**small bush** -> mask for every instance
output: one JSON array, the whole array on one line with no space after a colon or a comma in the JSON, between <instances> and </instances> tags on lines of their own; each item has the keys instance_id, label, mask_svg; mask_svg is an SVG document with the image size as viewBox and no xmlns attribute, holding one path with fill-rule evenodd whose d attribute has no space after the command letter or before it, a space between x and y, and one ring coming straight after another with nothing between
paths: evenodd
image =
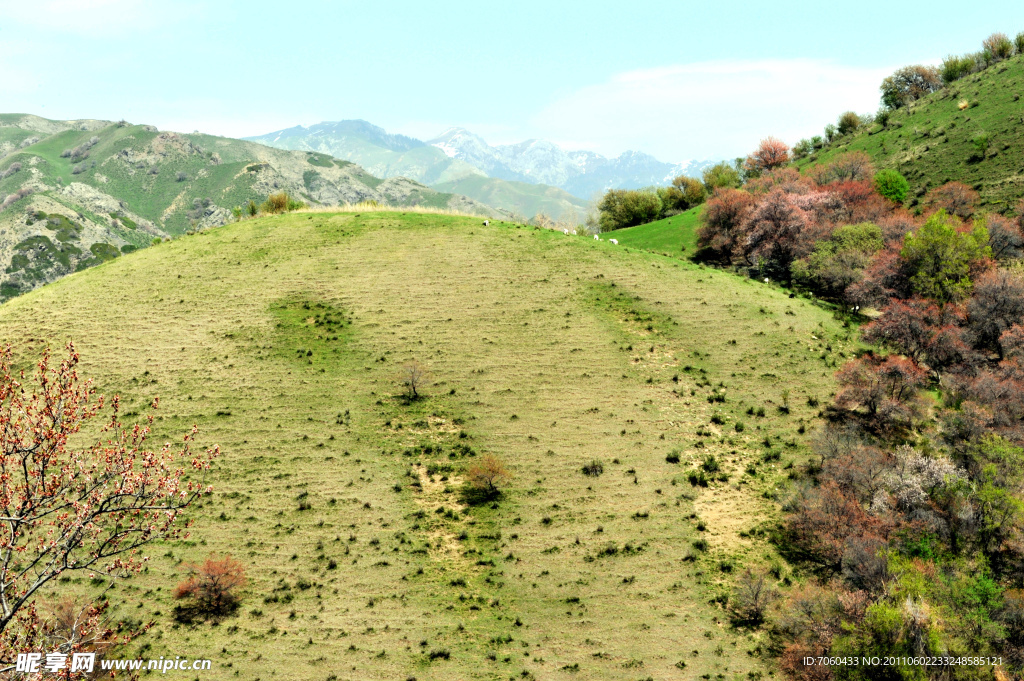
<instances>
[{"instance_id":1,"label":"small bush","mask_svg":"<svg viewBox=\"0 0 1024 681\"><path fill-rule=\"evenodd\" d=\"M599 477L603 472L603 463L599 460L595 459L581 467L583 474L592 477Z\"/></svg>"},{"instance_id":2,"label":"small bush","mask_svg":"<svg viewBox=\"0 0 1024 681\"><path fill-rule=\"evenodd\" d=\"M674 450L666 455L666 462L673 464L678 464L680 460L680 455L678 450Z\"/></svg>"},{"instance_id":3,"label":"small bush","mask_svg":"<svg viewBox=\"0 0 1024 681\"><path fill-rule=\"evenodd\" d=\"M709 473L717 473L720 469L720 464L716 457L712 454L708 454L704 459L701 465L703 470Z\"/></svg>"},{"instance_id":4,"label":"small bush","mask_svg":"<svg viewBox=\"0 0 1024 681\"><path fill-rule=\"evenodd\" d=\"M189 605L178 609L179 619L193 619L198 616L203 617L225 615L236 610L240 600L239 592L246 582L244 565L229 555L217 560L212 554L201 565L189 564L184 566L189 578L177 585L173 593L175 599L190 601Z\"/></svg>"},{"instance_id":5,"label":"small bush","mask_svg":"<svg viewBox=\"0 0 1024 681\"><path fill-rule=\"evenodd\" d=\"M187 180L188 179L188 175L184 172L179 170L176 174L176 182L183 182Z\"/></svg>"},{"instance_id":6,"label":"small bush","mask_svg":"<svg viewBox=\"0 0 1024 681\"><path fill-rule=\"evenodd\" d=\"M744 431L745 429L745 424L742 422L736 422L734 425L734 430L739 433Z\"/></svg>"},{"instance_id":7,"label":"small bush","mask_svg":"<svg viewBox=\"0 0 1024 681\"><path fill-rule=\"evenodd\" d=\"M1016 36L1014 40L1015 50L1018 55L1024 55L1024 32L1019 32Z\"/></svg>"},{"instance_id":8,"label":"small bush","mask_svg":"<svg viewBox=\"0 0 1024 681\"><path fill-rule=\"evenodd\" d=\"M885 169L878 172L874 178L874 186L878 194L895 203L902 204L905 200L910 188L909 183L904 176L894 169Z\"/></svg>"}]
</instances>

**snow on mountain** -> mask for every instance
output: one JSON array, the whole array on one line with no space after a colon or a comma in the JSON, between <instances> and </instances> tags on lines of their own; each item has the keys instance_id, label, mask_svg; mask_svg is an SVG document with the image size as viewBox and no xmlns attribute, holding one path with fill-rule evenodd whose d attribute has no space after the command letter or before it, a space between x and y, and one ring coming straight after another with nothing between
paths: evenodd
<instances>
[{"instance_id":1,"label":"snow on mountain","mask_svg":"<svg viewBox=\"0 0 1024 681\"><path fill-rule=\"evenodd\" d=\"M514 144L491 146L485 140L463 128L451 128L426 143L441 149L448 157L459 159L479 168L492 177L510 180L553 185L562 188L579 197L586 198L610 188L636 188L654 185L664 185L680 174L699 176L704 167L713 165L714 161L690 161L674 164L662 162L648 154L629 150L612 159L590 151L566 151L552 142L534 139Z\"/></svg>"}]
</instances>

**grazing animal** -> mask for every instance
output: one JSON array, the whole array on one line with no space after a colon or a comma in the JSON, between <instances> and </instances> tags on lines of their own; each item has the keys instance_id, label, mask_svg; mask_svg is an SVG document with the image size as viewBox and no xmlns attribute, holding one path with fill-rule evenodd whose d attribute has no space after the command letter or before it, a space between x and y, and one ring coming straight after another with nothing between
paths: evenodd
<instances>
[{"instance_id":1,"label":"grazing animal","mask_svg":"<svg viewBox=\"0 0 1024 681\"><path fill-rule=\"evenodd\" d=\"M490 221L485 219L482 224L485 226L488 226Z\"/></svg>"},{"instance_id":2,"label":"grazing animal","mask_svg":"<svg viewBox=\"0 0 1024 681\"><path fill-rule=\"evenodd\" d=\"M576 230L572 230L571 234L575 236L576 234L577 236L577 232Z\"/></svg>"},{"instance_id":3,"label":"grazing animal","mask_svg":"<svg viewBox=\"0 0 1024 681\"><path fill-rule=\"evenodd\" d=\"M565 235L569 235L569 230L565 229L564 228L563 232Z\"/></svg>"},{"instance_id":4,"label":"grazing animal","mask_svg":"<svg viewBox=\"0 0 1024 681\"><path fill-rule=\"evenodd\" d=\"M609 239L610 243L617 245L618 245L618 241L615 239Z\"/></svg>"},{"instance_id":5,"label":"grazing animal","mask_svg":"<svg viewBox=\"0 0 1024 681\"><path fill-rule=\"evenodd\" d=\"M764 278L764 283L769 284L767 283L771 283L770 282L769 278Z\"/></svg>"},{"instance_id":6,"label":"grazing animal","mask_svg":"<svg viewBox=\"0 0 1024 681\"><path fill-rule=\"evenodd\" d=\"M599 236L595 234L594 236L594 240L598 240L598 241L600 240Z\"/></svg>"}]
</instances>

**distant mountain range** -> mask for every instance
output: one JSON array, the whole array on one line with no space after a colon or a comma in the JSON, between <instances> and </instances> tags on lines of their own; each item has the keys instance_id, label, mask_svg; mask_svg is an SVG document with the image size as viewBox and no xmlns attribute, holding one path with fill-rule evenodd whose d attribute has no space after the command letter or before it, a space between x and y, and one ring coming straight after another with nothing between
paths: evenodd
<instances>
[{"instance_id":1,"label":"distant mountain range","mask_svg":"<svg viewBox=\"0 0 1024 681\"><path fill-rule=\"evenodd\" d=\"M195 133L162 132L151 126L92 120L53 121L26 114L0 114L0 301L161 239L230 222L233 207L263 201L270 193L283 190L316 206L371 201L389 205L437 207L493 216L498 212L465 196L441 192L403 177L380 179L352 162L317 153L276 149L250 142Z\"/></svg>"},{"instance_id":2,"label":"distant mountain range","mask_svg":"<svg viewBox=\"0 0 1024 681\"><path fill-rule=\"evenodd\" d=\"M676 176L682 174L696 176L715 161L692 161L676 164L666 163L641 152L627 151L612 159L590 151L566 151L548 140L530 140L516 144L492 146L480 137L462 128L453 128L428 141L390 133L363 120L344 120L295 127L245 139L284 149L315 151L358 163L378 177L404 176L444 191L455 191L498 208L511 209L528 216L540 211L555 216L570 210L583 210L591 197L610 188L633 188L667 184ZM525 185L538 186L535 191ZM517 183L511 187L503 182Z\"/></svg>"}]
</instances>

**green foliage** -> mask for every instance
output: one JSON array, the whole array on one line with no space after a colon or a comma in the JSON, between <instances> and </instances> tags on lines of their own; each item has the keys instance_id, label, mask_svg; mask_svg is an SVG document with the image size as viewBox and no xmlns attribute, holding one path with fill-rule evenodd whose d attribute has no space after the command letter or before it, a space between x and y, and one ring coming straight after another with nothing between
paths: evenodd
<instances>
[{"instance_id":1,"label":"green foliage","mask_svg":"<svg viewBox=\"0 0 1024 681\"><path fill-rule=\"evenodd\" d=\"M606 232L647 223L657 219L663 208L662 202L656 192L645 190L620 190L612 189L606 193L597 208L600 212L599 225L602 232Z\"/></svg>"},{"instance_id":2,"label":"green foliage","mask_svg":"<svg viewBox=\"0 0 1024 681\"><path fill-rule=\"evenodd\" d=\"M939 89L942 83L939 72L935 67L919 65L913 65L900 68L884 80L880 87L882 104L892 109L903 107Z\"/></svg>"},{"instance_id":3,"label":"green foliage","mask_svg":"<svg viewBox=\"0 0 1024 681\"><path fill-rule=\"evenodd\" d=\"M860 116L851 110L840 114L837 124L837 132L841 135L845 135L856 131L862 124Z\"/></svg>"},{"instance_id":4,"label":"green foliage","mask_svg":"<svg viewBox=\"0 0 1024 681\"><path fill-rule=\"evenodd\" d=\"M925 222L916 232L907 234L901 254L912 272L911 283L917 294L940 303L944 303L964 299L970 292L973 286L969 276L972 265L984 258L991 257L991 249L988 244L988 230L978 222L970 232L962 233L958 232L959 221L940 210Z\"/></svg>"},{"instance_id":5,"label":"green foliage","mask_svg":"<svg viewBox=\"0 0 1024 681\"><path fill-rule=\"evenodd\" d=\"M874 188L878 194L898 204L902 204L905 200L909 191L910 187L909 183L905 177L895 169L884 169L875 174L874 181Z\"/></svg>"},{"instance_id":6,"label":"green foliage","mask_svg":"<svg viewBox=\"0 0 1024 681\"><path fill-rule=\"evenodd\" d=\"M717 188L739 188L742 184L742 177L735 167L724 161L703 170L702 179L709 195Z\"/></svg>"},{"instance_id":7,"label":"green foliage","mask_svg":"<svg viewBox=\"0 0 1024 681\"><path fill-rule=\"evenodd\" d=\"M942 80L945 84L950 84L968 75L973 71L975 64L975 60L969 56L963 56L949 55L944 59L940 68L940 72Z\"/></svg>"},{"instance_id":8,"label":"green foliage","mask_svg":"<svg viewBox=\"0 0 1024 681\"><path fill-rule=\"evenodd\" d=\"M873 255L882 249L884 245L880 228L872 223L844 226L835 231L830 238L817 243L814 250L808 257L795 261L792 266L793 278L801 285L816 291L826 297L841 298L847 287L861 279L863 270L869 263Z\"/></svg>"}]
</instances>

